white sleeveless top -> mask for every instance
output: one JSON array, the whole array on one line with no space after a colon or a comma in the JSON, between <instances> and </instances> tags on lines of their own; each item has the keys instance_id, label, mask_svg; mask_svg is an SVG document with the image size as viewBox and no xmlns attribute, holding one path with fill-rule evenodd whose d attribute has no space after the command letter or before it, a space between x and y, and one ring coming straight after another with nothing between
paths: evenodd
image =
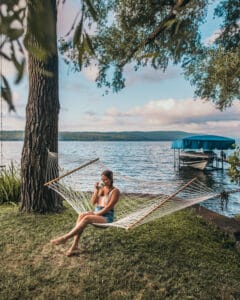
<instances>
[{"instance_id":1,"label":"white sleeveless top","mask_svg":"<svg viewBox=\"0 0 240 300\"><path fill-rule=\"evenodd\" d=\"M111 197L112 193L115 188L114 188L108 193L110 194L99 196L98 205L101 206L106 206L108 203Z\"/></svg>"}]
</instances>

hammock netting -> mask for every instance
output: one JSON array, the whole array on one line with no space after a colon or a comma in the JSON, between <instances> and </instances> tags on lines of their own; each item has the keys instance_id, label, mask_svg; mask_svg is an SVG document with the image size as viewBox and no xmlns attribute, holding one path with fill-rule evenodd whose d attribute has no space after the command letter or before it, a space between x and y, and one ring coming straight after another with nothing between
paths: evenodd
<instances>
[{"instance_id":1,"label":"hammock netting","mask_svg":"<svg viewBox=\"0 0 240 300\"><path fill-rule=\"evenodd\" d=\"M211 198L214 198L220 194L214 191L195 178L189 182L181 180L169 181L154 181L144 180L124 175L111 168L114 175L114 185L119 189L121 194L120 199L115 207L115 219L113 223L97 224L99 226L104 227L113 226L121 228L130 229L185 208L201 202ZM48 160L48 166L46 174L46 178L47 186L63 197L72 207L78 214L94 210L90 202L95 182L99 182L103 171L110 168L102 164L100 160L96 159L88 162L78 162L81 166L71 171L67 172L59 167L57 163L57 154L49 151Z\"/></svg>"}]
</instances>

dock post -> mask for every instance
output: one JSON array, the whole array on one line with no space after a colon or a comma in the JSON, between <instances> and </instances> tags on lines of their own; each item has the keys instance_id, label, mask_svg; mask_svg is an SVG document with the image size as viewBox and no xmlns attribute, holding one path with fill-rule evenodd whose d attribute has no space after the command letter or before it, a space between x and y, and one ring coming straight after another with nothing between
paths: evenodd
<instances>
[{"instance_id":1,"label":"dock post","mask_svg":"<svg viewBox=\"0 0 240 300\"><path fill-rule=\"evenodd\" d=\"M175 152L175 148L174 151L174 170L176 166L176 161Z\"/></svg>"},{"instance_id":2,"label":"dock post","mask_svg":"<svg viewBox=\"0 0 240 300\"><path fill-rule=\"evenodd\" d=\"M178 170L180 170L180 150L178 148Z\"/></svg>"}]
</instances>

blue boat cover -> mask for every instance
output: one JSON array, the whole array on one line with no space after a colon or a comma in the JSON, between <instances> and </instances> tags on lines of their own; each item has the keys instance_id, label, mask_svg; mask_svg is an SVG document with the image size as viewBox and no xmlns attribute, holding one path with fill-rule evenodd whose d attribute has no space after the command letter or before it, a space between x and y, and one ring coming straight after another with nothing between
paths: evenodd
<instances>
[{"instance_id":1,"label":"blue boat cover","mask_svg":"<svg viewBox=\"0 0 240 300\"><path fill-rule=\"evenodd\" d=\"M174 149L196 149L211 150L215 149L220 150L234 149L235 140L231 138L219 136L211 135L193 135L195 136L184 137L186 138L176 140L172 142L172 144L171 148Z\"/></svg>"}]
</instances>

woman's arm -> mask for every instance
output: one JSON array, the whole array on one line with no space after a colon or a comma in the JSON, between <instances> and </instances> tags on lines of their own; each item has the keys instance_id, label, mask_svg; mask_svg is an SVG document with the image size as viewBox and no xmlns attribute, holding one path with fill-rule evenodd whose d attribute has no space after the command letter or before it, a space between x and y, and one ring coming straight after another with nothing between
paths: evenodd
<instances>
[{"instance_id":1,"label":"woman's arm","mask_svg":"<svg viewBox=\"0 0 240 300\"><path fill-rule=\"evenodd\" d=\"M91 202L94 206L98 201L98 197L101 196L101 195L103 191L102 192L102 188L99 187L99 183L97 181L94 186L94 191L91 198Z\"/></svg>"},{"instance_id":2,"label":"woman's arm","mask_svg":"<svg viewBox=\"0 0 240 300\"><path fill-rule=\"evenodd\" d=\"M100 215L100 216L107 212L108 211L114 208L114 207L118 201L120 196L120 192L116 187L113 191L111 196L110 199L109 203L101 210L97 212L95 212L95 215Z\"/></svg>"}]
</instances>

